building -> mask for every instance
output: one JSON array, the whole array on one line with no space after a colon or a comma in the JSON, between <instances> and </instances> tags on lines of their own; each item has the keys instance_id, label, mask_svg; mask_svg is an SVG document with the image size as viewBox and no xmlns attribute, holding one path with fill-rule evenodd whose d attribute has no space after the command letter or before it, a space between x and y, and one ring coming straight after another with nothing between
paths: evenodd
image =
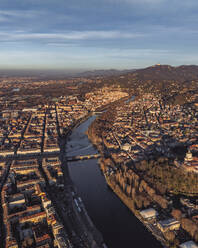
<instances>
[{"instance_id":1,"label":"building","mask_svg":"<svg viewBox=\"0 0 198 248\"><path fill-rule=\"evenodd\" d=\"M198 246L195 242L191 241L187 241L187 242L180 244L180 246L178 247L183 248L198 248Z\"/></svg>"},{"instance_id":2,"label":"building","mask_svg":"<svg viewBox=\"0 0 198 248\"><path fill-rule=\"evenodd\" d=\"M179 230L180 226L180 222L174 219L175 218L169 218L171 219L162 220L164 221L159 221L157 224L158 228L163 232L174 230Z\"/></svg>"},{"instance_id":3,"label":"building","mask_svg":"<svg viewBox=\"0 0 198 248\"><path fill-rule=\"evenodd\" d=\"M59 248L67 248L68 246L64 238L60 235L55 235L55 245Z\"/></svg>"},{"instance_id":4,"label":"building","mask_svg":"<svg viewBox=\"0 0 198 248\"><path fill-rule=\"evenodd\" d=\"M186 156L184 160L187 162L191 162L193 159L193 158L192 154L190 150L188 150L188 153L187 151Z\"/></svg>"},{"instance_id":5,"label":"building","mask_svg":"<svg viewBox=\"0 0 198 248\"><path fill-rule=\"evenodd\" d=\"M127 151L125 152L130 152L131 150L131 145L128 143L124 143L126 144L122 145L122 150Z\"/></svg>"},{"instance_id":6,"label":"building","mask_svg":"<svg viewBox=\"0 0 198 248\"><path fill-rule=\"evenodd\" d=\"M156 218L158 214L156 210L152 208L147 209L143 210L140 212L140 214L143 218L147 220Z\"/></svg>"}]
</instances>

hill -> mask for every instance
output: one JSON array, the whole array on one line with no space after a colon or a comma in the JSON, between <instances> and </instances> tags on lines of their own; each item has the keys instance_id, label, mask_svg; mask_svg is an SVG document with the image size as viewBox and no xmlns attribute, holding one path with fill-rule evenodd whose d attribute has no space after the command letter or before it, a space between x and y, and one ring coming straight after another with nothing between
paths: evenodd
<instances>
[{"instance_id":1,"label":"hill","mask_svg":"<svg viewBox=\"0 0 198 248\"><path fill-rule=\"evenodd\" d=\"M102 84L106 85L116 84L120 85L123 89L131 94L136 95L140 95L144 93L152 93L159 94L167 101L172 101L176 103L186 103L188 98L194 93L198 91L198 66L194 65L183 65L178 67L174 67L169 65L153 65L155 66L148 67L144 69L139 69L133 72L131 72L117 76L106 77L102 82Z\"/></svg>"},{"instance_id":2,"label":"hill","mask_svg":"<svg viewBox=\"0 0 198 248\"><path fill-rule=\"evenodd\" d=\"M193 80L198 79L198 66L194 65L185 65L177 67L175 67L168 65L156 65L143 69L138 70L133 74L135 75L141 80L177 80L181 82L183 82L187 80Z\"/></svg>"},{"instance_id":3,"label":"hill","mask_svg":"<svg viewBox=\"0 0 198 248\"><path fill-rule=\"evenodd\" d=\"M77 77L101 77L116 76L124 74L133 72L134 70L135 72L135 69L127 70L120 70L111 69L107 70L99 70L87 71L76 74Z\"/></svg>"}]
</instances>

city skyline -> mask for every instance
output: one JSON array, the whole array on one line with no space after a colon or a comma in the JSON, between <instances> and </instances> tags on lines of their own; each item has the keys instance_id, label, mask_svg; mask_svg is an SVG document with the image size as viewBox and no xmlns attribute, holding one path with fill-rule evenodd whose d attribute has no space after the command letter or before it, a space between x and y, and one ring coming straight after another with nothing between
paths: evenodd
<instances>
[{"instance_id":1,"label":"city skyline","mask_svg":"<svg viewBox=\"0 0 198 248\"><path fill-rule=\"evenodd\" d=\"M145 67L156 63L176 65L189 64L198 64L198 55L196 49L196 42L198 34L197 29L197 24L198 20L196 15L198 7L197 1L191 0L187 2L162 0L157 1L155 0L103 0L99 1L93 0L87 0L83 1L76 0L69 2L61 0L57 3L55 0L45 1L33 1L15 0L11 2L3 0L0 0L0 48L1 54L0 69L79 69L83 70L96 69L129 69Z\"/></svg>"}]
</instances>

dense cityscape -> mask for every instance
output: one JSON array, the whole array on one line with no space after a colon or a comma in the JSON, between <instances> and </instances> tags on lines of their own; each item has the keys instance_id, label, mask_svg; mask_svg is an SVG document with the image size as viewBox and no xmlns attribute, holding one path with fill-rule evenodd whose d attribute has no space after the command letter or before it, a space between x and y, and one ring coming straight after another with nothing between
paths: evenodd
<instances>
[{"instance_id":1,"label":"dense cityscape","mask_svg":"<svg viewBox=\"0 0 198 248\"><path fill-rule=\"evenodd\" d=\"M198 142L197 101L198 97L197 86L198 81L192 80L188 88L176 80L173 87L168 88L168 96L172 97L172 101L166 97L167 92L156 90L155 94L150 89L145 87L151 80L140 83L138 88L136 83L137 72L117 76L95 77L40 81L34 78L2 77L0 84L1 95L0 99L1 111L0 126L1 148L0 153L1 229L0 242L2 247L59 247L107 247L108 241L103 239L102 230L98 230L90 218L77 188L71 178L68 166L68 161L98 158L101 170L109 187L164 247L197 247L198 237L198 202L197 198L198 190ZM73 130L82 123L93 115L97 116L88 129L87 134L90 140L99 151L95 154L80 156L67 156L67 141ZM187 97L179 103L177 97L175 87L181 88L180 94L184 93ZM149 69L154 71L163 70L163 66L157 65ZM129 77L132 84L130 88L124 84L129 84Z\"/></svg>"},{"instance_id":2,"label":"dense cityscape","mask_svg":"<svg viewBox=\"0 0 198 248\"><path fill-rule=\"evenodd\" d=\"M197 47L198 33L198 0L183 1L179 0L74 0L70 1L60 0L0 0L0 202L0 248L191 248L198 248L198 51Z\"/></svg>"},{"instance_id":3,"label":"dense cityscape","mask_svg":"<svg viewBox=\"0 0 198 248\"><path fill-rule=\"evenodd\" d=\"M78 195L72 183L67 171L67 160L64 149L64 139L71 129L95 110L112 102L128 96L128 94L123 92L116 88L110 88L106 87L85 95L86 100L82 103L75 95L69 96L62 96L52 99L52 104L39 104L38 106L21 108L19 106L26 105L26 96L17 96L13 101L13 97L8 98L2 97L1 102L2 107L1 116L1 194L2 210L1 231L5 236L1 235L1 244L5 244L5 247L105 247L102 237L92 223L84 207L82 200ZM20 87L24 88L25 82L17 81L17 89L12 90L12 92L20 92ZM5 89L4 80L2 81L2 89ZM13 103L17 105L17 110L13 104ZM38 85L42 87L42 83Z\"/></svg>"}]
</instances>

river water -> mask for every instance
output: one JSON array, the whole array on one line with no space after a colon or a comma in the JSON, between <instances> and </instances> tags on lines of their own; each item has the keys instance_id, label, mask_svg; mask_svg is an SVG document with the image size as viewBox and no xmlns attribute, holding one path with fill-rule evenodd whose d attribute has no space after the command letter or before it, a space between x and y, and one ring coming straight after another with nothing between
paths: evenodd
<instances>
[{"instance_id":1,"label":"river water","mask_svg":"<svg viewBox=\"0 0 198 248\"><path fill-rule=\"evenodd\" d=\"M93 160L79 161L69 163L69 169L71 177L77 188L79 194L83 200L89 215L97 228L103 236L105 242L109 248L161 248L162 246L133 214L109 188L106 183L104 177L99 168L97 159ZM69 139L67 145L67 154L68 156L92 154L97 152L88 139L85 133L89 126L95 118L95 116L91 117L74 130Z\"/></svg>"}]
</instances>

